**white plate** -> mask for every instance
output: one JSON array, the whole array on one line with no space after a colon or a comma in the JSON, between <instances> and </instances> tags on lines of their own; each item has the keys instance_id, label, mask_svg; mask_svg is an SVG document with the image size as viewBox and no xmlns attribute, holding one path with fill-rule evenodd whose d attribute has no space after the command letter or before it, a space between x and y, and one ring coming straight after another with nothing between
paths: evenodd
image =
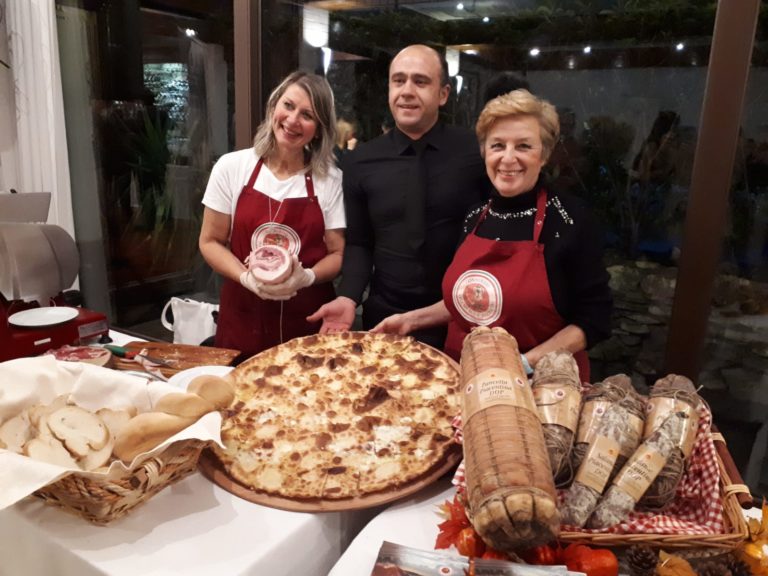
<instances>
[{"instance_id":1,"label":"white plate","mask_svg":"<svg viewBox=\"0 0 768 576\"><path fill-rule=\"evenodd\" d=\"M202 375L206 375L225 376L234 369L230 366L210 365L198 366L178 372L169 378L168 383L185 390L190 382L196 377Z\"/></svg>"},{"instance_id":2,"label":"white plate","mask_svg":"<svg viewBox=\"0 0 768 576\"><path fill-rule=\"evenodd\" d=\"M64 323L78 316L79 312L78 308L54 306L56 307L50 307L36 308L22 311L11 315L8 319L9 323L19 327L34 327L49 326Z\"/></svg>"}]
</instances>

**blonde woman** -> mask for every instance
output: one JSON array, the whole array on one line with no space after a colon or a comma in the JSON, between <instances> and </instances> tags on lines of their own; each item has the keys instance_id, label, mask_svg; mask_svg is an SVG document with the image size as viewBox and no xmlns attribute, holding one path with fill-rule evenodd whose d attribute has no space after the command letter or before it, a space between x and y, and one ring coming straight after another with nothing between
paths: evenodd
<instances>
[{"instance_id":1,"label":"blonde woman","mask_svg":"<svg viewBox=\"0 0 768 576\"><path fill-rule=\"evenodd\" d=\"M559 120L554 106L524 90L516 90L489 101L478 119L476 130L488 176L494 188L490 201L471 208L463 225L463 239L443 279L443 300L431 306L386 318L373 330L404 334L430 326L449 324L445 351L458 360L463 340L474 325L501 326L516 337L528 372L546 352L565 348L575 355L583 382L590 380L587 347L610 335L611 296L607 273L602 261L602 241L590 213L578 199L549 190L540 173L559 137Z\"/></svg>"},{"instance_id":2,"label":"blonde woman","mask_svg":"<svg viewBox=\"0 0 768 576\"><path fill-rule=\"evenodd\" d=\"M292 338L316 332L320 324L306 322L306 316L336 296L331 282L339 273L343 254L345 221L340 171L334 163L335 120L333 96L327 80L312 74L293 72L268 97L265 119L257 129L253 147L223 155L214 166L203 198L204 214L199 243L201 253L210 266L224 277L216 337L216 346L241 350L250 355ZM294 259L293 274L284 282L274 285L261 284L248 272L244 263L251 250L265 244L278 244L288 249Z\"/></svg>"},{"instance_id":3,"label":"blonde woman","mask_svg":"<svg viewBox=\"0 0 768 576\"><path fill-rule=\"evenodd\" d=\"M356 129L353 123L344 119L339 119L336 124L336 144L334 148L334 154L338 162L340 162L344 154L355 149L358 141L356 137Z\"/></svg>"}]
</instances>

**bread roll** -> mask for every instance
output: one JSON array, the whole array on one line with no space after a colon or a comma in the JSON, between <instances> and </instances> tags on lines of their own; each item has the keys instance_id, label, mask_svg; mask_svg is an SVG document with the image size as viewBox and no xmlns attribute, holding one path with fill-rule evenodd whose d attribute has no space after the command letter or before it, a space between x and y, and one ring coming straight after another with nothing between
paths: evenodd
<instances>
[{"instance_id":1,"label":"bread roll","mask_svg":"<svg viewBox=\"0 0 768 576\"><path fill-rule=\"evenodd\" d=\"M114 445L114 440L111 434L108 442L99 450L92 450L84 457L78 460L78 464L84 471L93 471L107 464L111 457Z\"/></svg>"},{"instance_id":2,"label":"bread roll","mask_svg":"<svg viewBox=\"0 0 768 576\"><path fill-rule=\"evenodd\" d=\"M69 468L79 468L78 464L72 457L70 453L59 440L54 437L49 437L44 439L39 438L35 438L26 443L24 447L24 453L29 457L34 459Z\"/></svg>"},{"instance_id":3,"label":"bread roll","mask_svg":"<svg viewBox=\"0 0 768 576\"><path fill-rule=\"evenodd\" d=\"M138 455L152 449L193 423L197 418L186 418L161 412L146 412L138 415L125 424L115 440L113 454L128 465Z\"/></svg>"},{"instance_id":4,"label":"bread roll","mask_svg":"<svg viewBox=\"0 0 768 576\"><path fill-rule=\"evenodd\" d=\"M22 453L22 449L25 443L33 437L33 430L26 411L11 418L0 426L0 440L6 449L18 453Z\"/></svg>"},{"instance_id":5,"label":"bread roll","mask_svg":"<svg viewBox=\"0 0 768 576\"><path fill-rule=\"evenodd\" d=\"M48 416L47 420L49 428L58 439L62 441L68 450L74 455L81 458L87 456L93 450L101 450L108 443L110 436L108 429L98 416L78 406L67 406L57 410Z\"/></svg>"},{"instance_id":6,"label":"bread roll","mask_svg":"<svg viewBox=\"0 0 768 576\"><path fill-rule=\"evenodd\" d=\"M126 423L138 413L134 406L117 409L104 408L100 409L95 414L104 422L113 438L117 436L119 432Z\"/></svg>"},{"instance_id":7,"label":"bread roll","mask_svg":"<svg viewBox=\"0 0 768 576\"><path fill-rule=\"evenodd\" d=\"M196 394L188 393L169 393L160 398L155 405L154 411L187 418L199 419L203 415L209 412L215 411L214 405L207 400Z\"/></svg>"},{"instance_id":8,"label":"bread roll","mask_svg":"<svg viewBox=\"0 0 768 576\"><path fill-rule=\"evenodd\" d=\"M191 380L187 388L188 392L196 394L207 400L213 404L215 408L220 410L228 407L234 399L235 396L233 387L230 382L223 378L213 375L201 375Z\"/></svg>"},{"instance_id":9,"label":"bread roll","mask_svg":"<svg viewBox=\"0 0 768 576\"><path fill-rule=\"evenodd\" d=\"M30 422L34 427L47 433L46 426L44 423L40 424L43 419L57 410L68 405L68 395L59 395L49 405L36 405L30 406L27 410Z\"/></svg>"}]
</instances>

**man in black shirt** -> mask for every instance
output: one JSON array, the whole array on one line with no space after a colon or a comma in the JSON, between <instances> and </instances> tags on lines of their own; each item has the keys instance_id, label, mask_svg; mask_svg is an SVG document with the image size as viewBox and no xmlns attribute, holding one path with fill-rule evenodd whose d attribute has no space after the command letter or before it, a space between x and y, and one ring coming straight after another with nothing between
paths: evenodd
<instances>
[{"instance_id":1,"label":"man in black shirt","mask_svg":"<svg viewBox=\"0 0 768 576\"><path fill-rule=\"evenodd\" d=\"M412 45L395 55L389 69L389 104L395 123L395 129L359 147L345 158L343 182L347 220L346 243L338 298L322 307L307 319L311 321L324 320L320 333L349 329L354 319L356 305L361 300L366 286L370 285L369 295L363 305L363 327L368 330L388 316L431 304L441 299L441 280L457 246L462 222L469 207L488 196L489 184L475 135L467 129L447 126L438 121L439 108L446 103L450 89L445 61L434 49L422 45ZM444 344L445 328L440 327L411 334L418 339L439 348Z\"/></svg>"}]
</instances>

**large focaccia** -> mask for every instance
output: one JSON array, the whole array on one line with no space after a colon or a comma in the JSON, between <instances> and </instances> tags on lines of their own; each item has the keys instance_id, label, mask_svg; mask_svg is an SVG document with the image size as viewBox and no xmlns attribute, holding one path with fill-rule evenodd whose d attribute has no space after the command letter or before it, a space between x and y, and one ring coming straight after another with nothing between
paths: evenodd
<instances>
[{"instance_id":1,"label":"large focaccia","mask_svg":"<svg viewBox=\"0 0 768 576\"><path fill-rule=\"evenodd\" d=\"M439 352L408 337L356 332L298 338L258 354L240 365L230 375L237 396L224 418L221 435L227 450L215 450L227 473L241 484L258 492L294 499L337 499L352 498L397 488L414 481L440 466L453 445L451 421L458 409L458 372L454 363Z\"/></svg>"}]
</instances>

